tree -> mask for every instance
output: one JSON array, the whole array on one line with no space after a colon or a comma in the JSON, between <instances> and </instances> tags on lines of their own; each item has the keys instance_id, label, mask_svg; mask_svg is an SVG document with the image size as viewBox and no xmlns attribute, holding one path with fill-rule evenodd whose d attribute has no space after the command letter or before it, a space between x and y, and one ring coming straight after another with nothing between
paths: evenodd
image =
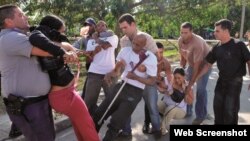
<instances>
[{"instance_id":1,"label":"tree","mask_svg":"<svg viewBox=\"0 0 250 141\"><path fill-rule=\"evenodd\" d=\"M151 34L156 38L167 38L168 36L175 37L179 37L179 27L182 22L188 21L193 24L196 33L202 33L205 28L214 28L213 26L214 22L220 19L225 18L232 20L235 24L233 32L239 31L240 19L238 18L241 12L241 4L242 0L234 0L230 1L226 0L83 0L27 0L17 1L12 0L11 2L16 2L21 5L30 17L30 24L38 24L38 23L42 17L48 14L55 14L63 18L66 22L67 30L70 35L78 34L82 23L88 17L92 17L96 20L105 20L111 29L115 30L118 35L121 33L118 26L117 19L124 13L131 13L136 19L139 28ZM250 19L250 3L248 0L246 3L246 14L245 12L246 19ZM250 28L250 24L249 22L245 24L244 29ZM7 3L7 0L2 0L1 4Z\"/></svg>"}]
</instances>

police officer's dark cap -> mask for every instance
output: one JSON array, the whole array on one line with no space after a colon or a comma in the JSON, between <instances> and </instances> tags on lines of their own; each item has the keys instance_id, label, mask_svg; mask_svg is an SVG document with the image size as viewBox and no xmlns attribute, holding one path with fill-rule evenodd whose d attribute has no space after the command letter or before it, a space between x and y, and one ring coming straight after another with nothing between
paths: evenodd
<instances>
[{"instance_id":1,"label":"police officer's dark cap","mask_svg":"<svg viewBox=\"0 0 250 141\"><path fill-rule=\"evenodd\" d=\"M89 25L96 25L96 23L94 19L92 18L87 18L84 23L84 26Z\"/></svg>"}]
</instances>

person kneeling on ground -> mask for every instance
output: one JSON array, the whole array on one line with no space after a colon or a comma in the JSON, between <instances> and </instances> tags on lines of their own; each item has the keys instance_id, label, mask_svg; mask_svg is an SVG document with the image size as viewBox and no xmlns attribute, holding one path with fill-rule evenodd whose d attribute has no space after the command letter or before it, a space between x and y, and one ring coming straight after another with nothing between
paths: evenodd
<instances>
[{"instance_id":1,"label":"person kneeling on ground","mask_svg":"<svg viewBox=\"0 0 250 141\"><path fill-rule=\"evenodd\" d=\"M177 68L173 71L174 76L172 84L168 82L167 78L164 78L164 80L165 86L162 87L160 92L164 94L163 98L158 102L158 105L159 111L162 115L162 119L161 126L162 135L165 135L169 129L169 126L172 119L181 119L185 117L186 113L186 108L187 104L191 104L193 100L193 94L191 90L190 93L185 93L185 91L187 84L185 80L185 72L183 68Z\"/></svg>"}]
</instances>

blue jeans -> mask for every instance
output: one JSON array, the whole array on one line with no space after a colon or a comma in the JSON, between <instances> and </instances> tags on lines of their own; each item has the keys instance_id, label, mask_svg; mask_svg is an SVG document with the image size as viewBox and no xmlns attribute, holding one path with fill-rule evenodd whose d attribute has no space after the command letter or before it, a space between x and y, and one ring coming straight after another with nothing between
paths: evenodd
<instances>
[{"instance_id":1,"label":"blue jeans","mask_svg":"<svg viewBox=\"0 0 250 141\"><path fill-rule=\"evenodd\" d=\"M204 120L206 117L208 113L207 110L207 92L206 87L208 82L209 76L211 72L211 68L207 73L202 76L196 83L197 84L196 95L196 99L195 108L196 118L199 119ZM189 66L186 71L187 71L187 79L188 81L191 80L192 75L193 71L193 68ZM187 115L192 115L192 109L193 105L187 105Z\"/></svg>"},{"instance_id":2,"label":"blue jeans","mask_svg":"<svg viewBox=\"0 0 250 141\"><path fill-rule=\"evenodd\" d=\"M146 85L146 86L143 92L143 98L147 107L149 111L151 123L152 123L153 131L158 130L160 130L160 117L157 105L158 95L156 85ZM131 124L131 116L128 121L126 123L125 127L123 128L123 132L131 133L132 129L131 128L130 122Z\"/></svg>"},{"instance_id":3,"label":"blue jeans","mask_svg":"<svg viewBox=\"0 0 250 141\"><path fill-rule=\"evenodd\" d=\"M157 104L158 96L156 85L146 85L145 90L144 88L143 96L145 103L146 104L149 111L151 121L153 129L153 131L156 130L160 130L160 117Z\"/></svg>"}]
</instances>

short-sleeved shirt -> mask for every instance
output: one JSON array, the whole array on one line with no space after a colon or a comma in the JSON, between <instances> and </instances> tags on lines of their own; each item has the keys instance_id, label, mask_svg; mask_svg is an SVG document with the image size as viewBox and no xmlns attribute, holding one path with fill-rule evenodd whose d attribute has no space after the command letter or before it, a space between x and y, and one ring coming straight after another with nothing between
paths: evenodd
<instances>
[{"instance_id":1,"label":"short-sleeved shirt","mask_svg":"<svg viewBox=\"0 0 250 141\"><path fill-rule=\"evenodd\" d=\"M205 58L205 57L208 53L210 49L205 40L201 37L195 34L192 34L192 39L187 43L186 44L184 43L182 38L180 37L178 41L179 48L179 52L182 57L186 60L189 66L193 67L195 62L201 61L204 62Z\"/></svg>"},{"instance_id":2,"label":"short-sleeved shirt","mask_svg":"<svg viewBox=\"0 0 250 141\"><path fill-rule=\"evenodd\" d=\"M249 59L250 61L250 55L249 51L244 43L244 42L234 39L232 39L226 43L222 44L219 43L218 45L214 46L207 56L206 58L207 62L212 64L216 62L219 70L219 77L223 79L232 79L237 77L241 77L245 75L246 75L246 63Z\"/></svg>"},{"instance_id":3,"label":"short-sleeved shirt","mask_svg":"<svg viewBox=\"0 0 250 141\"><path fill-rule=\"evenodd\" d=\"M148 50L156 54L158 50L158 48L155 41L154 40L152 36L147 33L139 31L138 30L137 34L141 34L145 36L147 40L144 49ZM126 47L132 47L132 42L129 38L129 37L125 35L126 36L123 36L120 40L120 44L121 48Z\"/></svg>"},{"instance_id":4,"label":"short-sleeved shirt","mask_svg":"<svg viewBox=\"0 0 250 141\"><path fill-rule=\"evenodd\" d=\"M131 67L134 66L139 62L139 55L135 53L132 49L132 47L126 47L122 48L118 55L116 61L117 59L119 61L124 60L126 65L124 70L121 76L121 79L126 81L126 79L127 79L127 83L139 88L144 89L146 85L138 81L130 79L126 78L127 75L129 71L130 71L134 68ZM157 61L156 57L152 52L148 51L145 54L149 56L141 63L146 66L146 70L145 72L141 72L136 69L134 72L137 76L144 78L148 77L149 76L156 77L157 75ZM130 65L133 64L132 66Z\"/></svg>"},{"instance_id":5,"label":"short-sleeved shirt","mask_svg":"<svg viewBox=\"0 0 250 141\"><path fill-rule=\"evenodd\" d=\"M36 97L48 94L51 86L48 74L42 71L40 65L37 60L36 56L31 56L32 46L29 41L28 36L22 33L16 29L3 29L0 33L0 71L2 76L1 80L2 88L2 93L3 97L7 97L11 93L18 96L29 97Z\"/></svg>"},{"instance_id":6,"label":"short-sleeved shirt","mask_svg":"<svg viewBox=\"0 0 250 141\"><path fill-rule=\"evenodd\" d=\"M101 40L109 42L111 45L112 46L108 48L104 50L105 49L103 49L94 56L93 61L92 61L88 71L89 72L100 74L105 74L113 70L115 66L115 52L114 54L116 47L117 49L119 39L118 39L117 35L115 35L108 37L100 38ZM94 39L90 39L88 42L87 47L87 51L92 50L94 50L97 45Z\"/></svg>"}]
</instances>

